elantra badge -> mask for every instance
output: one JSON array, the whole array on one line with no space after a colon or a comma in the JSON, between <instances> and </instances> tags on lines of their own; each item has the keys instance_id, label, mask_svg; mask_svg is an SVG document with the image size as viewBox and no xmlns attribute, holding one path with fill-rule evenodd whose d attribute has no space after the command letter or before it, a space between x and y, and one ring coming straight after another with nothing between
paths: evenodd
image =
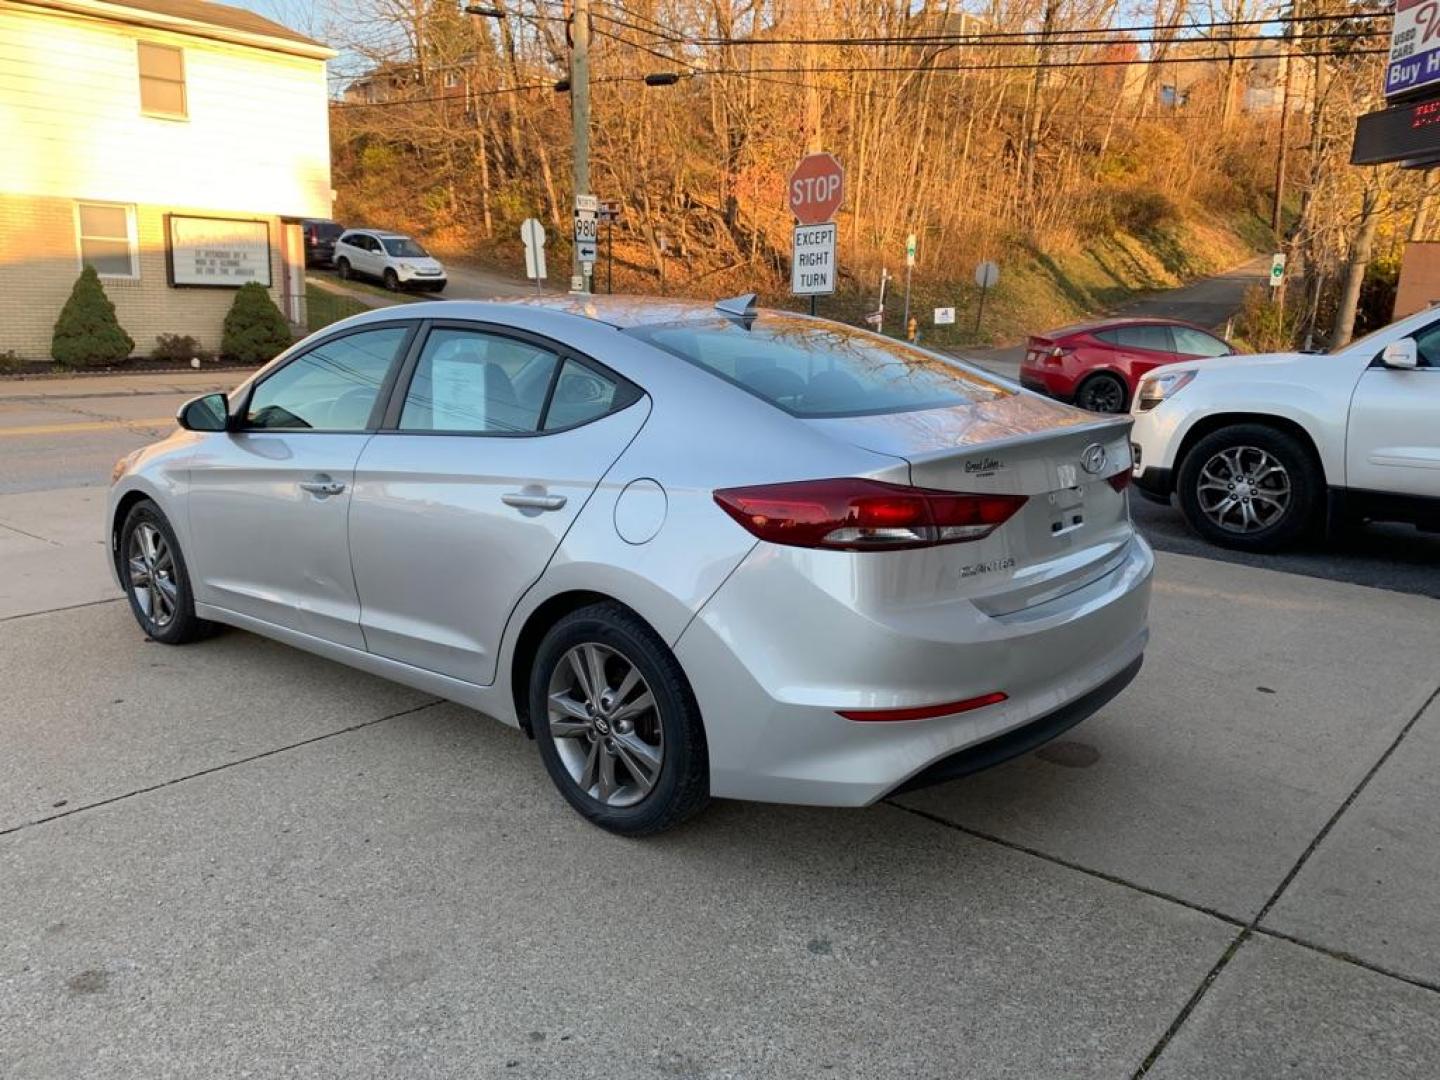
<instances>
[{"instance_id":1,"label":"elantra badge","mask_svg":"<svg viewBox=\"0 0 1440 1080\"><path fill-rule=\"evenodd\" d=\"M1080 461L1081 467L1088 473L1092 475L1098 475L1105 469L1108 459L1107 451L1103 445L1095 443L1089 445L1082 451Z\"/></svg>"}]
</instances>

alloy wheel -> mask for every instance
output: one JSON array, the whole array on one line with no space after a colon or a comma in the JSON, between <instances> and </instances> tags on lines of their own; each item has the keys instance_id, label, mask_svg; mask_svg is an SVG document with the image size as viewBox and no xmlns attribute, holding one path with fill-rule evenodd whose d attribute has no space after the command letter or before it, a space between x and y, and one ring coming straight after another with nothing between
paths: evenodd
<instances>
[{"instance_id":1,"label":"alloy wheel","mask_svg":"<svg viewBox=\"0 0 1440 1080\"><path fill-rule=\"evenodd\" d=\"M1284 466L1270 453L1255 446L1233 446L1215 453L1202 467L1196 481L1196 494L1200 509L1213 524L1231 533L1247 534L1267 529L1279 522L1290 509L1292 494L1290 477Z\"/></svg>"},{"instance_id":2,"label":"alloy wheel","mask_svg":"<svg viewBox=\"0 0 1440 1080\"><path fill-rule=\"evenodd\" d=\"M158 629L166 628L175 618L178 602L178 587L175 576L175 562L173 553L163 534L155 525L143 520L131 532L127 554L130 590L138 607L149 622Z\"/></svg>"},{"instance_id":3,"label":"alloy wheel","mask_svg":"<svg viewBox=\"0 0 1440 1080\"><path fill-rule=\"evenodd\" d=\"M548 687L547 724L559 759L579 789L609 807L627 807L639 803L652 791L660 777L664 756L663 728L653 693L636 666L620 652L598 643L583 643L568 650L554 667Z\"/></svg>"},{"instance_id":4,"label":"alloy wheel","mask_svg":"<svg viewBox=\"0 0 1440 1080\"><path fill-rule=\"evenodd\" d=\"M1118 413L1123 411L1125 391L1122 385L1115 379L1108 377L1098 377L1093 379L1083 387L1079 404L1089 411L1105 413Z\"/></svg>"}]
</instances>

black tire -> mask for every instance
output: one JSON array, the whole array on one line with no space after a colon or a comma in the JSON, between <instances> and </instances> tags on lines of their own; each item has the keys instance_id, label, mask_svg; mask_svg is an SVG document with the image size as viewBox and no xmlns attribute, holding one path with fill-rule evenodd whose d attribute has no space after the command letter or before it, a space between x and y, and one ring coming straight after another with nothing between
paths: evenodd
<instances>
[{"instance_id":1,"label":"black tire","mask_svg":"<svg viewBox=\"0 0 1440 1080\"><path fill-rule=\"evenodd\" d=\"M335 262L335 267L338 277L343 281L351 280L352 272L348 259L342 257Z\"/></svg>"},{"instance_id":2,"label":"black tire","mask_svg":"<svg viewBox=\"0 0 1440 1080\"><path fill-rule=\"evenodd\" d=\"M698 705L677 660L654 631L630 609L607 601L580 609L559 620L542 639L530 674L529 709L532 730L547 772L566 800L588 821L615 834L633 837L652 835L677 825L703 809L709 801L708 750ZM649 791L631 806L609 805L582 788L562 757L551 729L549 702L551 680L572 649L596 644L634 666L650 690L656 706L648 721L663 729L663 750L658 775ZM609 741L596 735L587 744L578 739L564 741L585 749L598 740L603 743L594 752L604 754Z\"/></svg>"},{"instance_id":3,"label":"black tire","mask_svg":"<svg viewBox=\"0 0 1440 1080\"><path fill-rule=\"evenodd\" d=\"M131 508L120 530L117 564L132 613L143 632L154 641L170 645L180 645L203 639L213 631L214 625L195 615L193 594L186 564L178 541L167 519L155 503L147 499L137 503ZM132 546L143 527L155 530L164 541L170 556L168 568L159 570L154 576L173 585L174 594L169 617L151 611L154 602L141 597L136 581L143 577L132 566Z\"/></svg>"},{"instance_id":4,"label":"black tire","mask_svg":"<svg viewBox=\"0 0 1440 1080\"><path fill-rule=\"evenodd\" d=\"M397 273L392 268L386 268L383 273L383 284L386 289L393 292L398 292L400 289L400 284Z\"/></svg>"},{"instance_id":5,"label":"black tire","mask_svg":"<svg viewBox=\"0 0 1440 1080\"><path fill-rule=\"evenodd\" d=\"M1074 404L1091 412L1117 414L1125 412L1128 405L1128 390L1123 380L1114 374L1103 372L1088 376L1081 384L1075 395Z\"/></svg>"},{"instance_id":6,"label":"black tire","mask_svg":"<svg viewBox=\"0 0 1440 1080\"><path fill-rule=\"evenodd\" d=\"M1209 541L1232 549L1254 552L1272 552L1293 544L1314 526L1324 495L1323 474L1306 445L1285 431L1259 423L1241 423L1222 428L1201 438L1187 453L1177 472L1177 491L1182 512L1193 530ZM1223 518L1231 523L1230 528L1216 522L1213 504L1209 513L1201 499L1230 499L1229 491L1220 488L1214 478L1226 484L1233 470L1221 455L1240 462L1242 471L1234 489L1238 497L1248 490L1259 491L1252 504L1255 513L1273 513L1273 518L1245 531L1238 531L1244 522L1235 517L1245 506L1232 507ZM1245 477L1259 477L1267 467L1259 464L1263 452L1283 469L1283 477L1271 472L1251 486ZM1289 485L1282 500L1277 482ZM1202 482L1210 486L1202 494Z\"/></svg>"}]
</instances>

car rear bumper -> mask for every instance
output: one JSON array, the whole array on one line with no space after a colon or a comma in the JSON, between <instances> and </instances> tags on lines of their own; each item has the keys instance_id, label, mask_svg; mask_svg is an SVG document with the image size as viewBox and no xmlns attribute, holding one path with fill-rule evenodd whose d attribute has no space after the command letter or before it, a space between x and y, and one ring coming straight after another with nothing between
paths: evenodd
<instances>
[{"instance_id":1,"label":"car rear bumper","mask_svg":"<svg viewBox=\"0 0 1440 1080\"><path fill-rule=\"evenodd\" d=\"M788 581L775 548L760 544L683 633L675 650L696 694L706 726L713 792L716 796L815 805L863 806L911 782L918 784L986 766L1039 744L1098 708L1128 681L1148 639L1147 618L1153 554L1137 535L1116 568L1079 589L1012 615L990 617L968 600L940 600L922 613L867 611L828 602L802 580ZM952 715L913 721L859 722L840 716L836 709L891 709L965 700L997 691L1007 694L1003 702ZM958 756L993 742L988 751Z\"/></svg>"},{"instance_id":2,"label":"car rear bumper","mask_svg":"<svg viewBox=\"0 0 1440 1080\"><path fill-rule=\"evenodd\" d=\"M1064 402L1069 402L1073 397L1073 383L1059 371L1053 371L1039 368L1022 366L1019 373L1019 381L1024 388Z\"/></svg>"}]
</instances>

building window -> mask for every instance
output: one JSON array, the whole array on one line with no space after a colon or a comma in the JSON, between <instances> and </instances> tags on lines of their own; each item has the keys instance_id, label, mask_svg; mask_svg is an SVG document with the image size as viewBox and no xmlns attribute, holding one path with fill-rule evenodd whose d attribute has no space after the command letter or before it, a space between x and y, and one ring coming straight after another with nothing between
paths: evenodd
<instances>
[{"instance_id":1,"label":"building window","mask_svg":"<svg viewBox=\"0 0 1440 1080\"><path fill-rule=\"evenodd\" d=\"M143 113L173 118L187 118L187 105L183 50L177 47L146 42L138 42L138 59L141 107Z\"/></svg>"},{"instance_id":2,"label":"building window","mask_svg":"<svg viewBox=\"0 0 1440 1080\"><path fill-rule=\"evenodd\" d=\"M112 204L78 203L76 215L78 244L81 264L93 266L100 276L133 279L139 277L136 250L134 212L132 207Z\"/></svg>"}]
</instances>

